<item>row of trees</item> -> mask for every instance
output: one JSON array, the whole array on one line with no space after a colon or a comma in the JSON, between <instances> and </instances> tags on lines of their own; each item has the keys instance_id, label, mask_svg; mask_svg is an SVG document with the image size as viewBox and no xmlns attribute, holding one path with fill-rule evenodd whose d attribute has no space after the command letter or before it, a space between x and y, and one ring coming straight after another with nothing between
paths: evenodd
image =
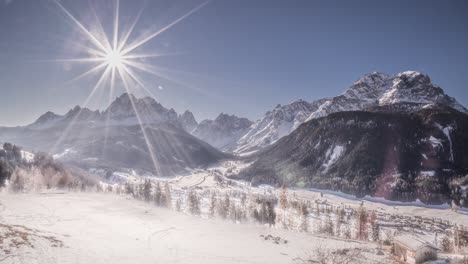
<instances>
[{"instance_id":1,"label":"row of trees","mask_svg":"<svg viewBox=\"0 0 468 264\"><path fill-rule=\"evenodd\" d=\"M348 239L380 241L380 225L375 211L369 212L364 206L354 209L323 204L318 201L314 204L310 201L302 200L294 196L290 197L285 186L280 190L278 195L270 194L247 193L243 191L233 191L221 192L210 190L201 191L193 189L173 193L168 182L163 183L147 179L140 183L134 184L128 182L121 188L121 192L131 195L137 199L153 203L158 206L186 212L195 215L207 214L211 217L217 217L238 222L252 221L273 226L280 224L282 228L308 232L314 231L332 236L342 237ZM315 230L310 227L315 226Z\"/></svg>"},{"instance_id":2,"label":"row of trees","mask_svg":"<svg viewBox=\"0 0 468 264\"><path fill-rule=\"evenodd\" d=\"M8 190L15 192L32 191L53 188L66 188L75 190L84 189L85 185L91 185L95 183L84 175L78 173L72 173L68 170L60 163L54 160L52 156L41 152L32 154L33 158L28 159L23 157L23 152L20 147L9 143L4 143L0 151L0 187L4 187L8 181Z\"/></svg>"},{"instance_id":3,"label":"row of trees","mask_svg":"<svg viewBox=\"0 0 468 264\"><path fill-rule=\"evenodd\" d=\"M445 252L451 253L452 252L459 252L468 247L468 231L464 226L458 225L454 225L453 228L446 230L446 231L440 243L440 248ZM437 236L436 238L436 244L437 242Z\"/></svg>"},{"instance_id":4,"label":"row of trees","mask_svg":"<svg viewBox=\"0 0 468 264\"><path fill-rule=\"evenodd\" d=\"M224 219L230 219L241 222L250 219L259 223L273 226L279 223L282 228L308 232L313 231L310 227L314 223L316 232L348 239L354 239L370 241L382 241L381 223L375 210L370 211L362 204L356 210L350 207L334 206L318 200L314 204L310 201L301 200L294 196L290 197L286 188L282 187L277 195L247 194L241 191L233 191L222 194L218 192L209 192L209 216L218 216ZM468 231L462 226L454 225L452 229L448 230L440 245L447 252L459 251L460 249L468 246ZM199 208L200 204L200 197L195 191L189 191L189 208ZM189 213L200 214L198 209L193 211L189 209Z\"/></svg>"},{"instance_id":5,"label":"row of trees","mask_svg":"<svg viewBox=\"0 0 468 264\"><path fill-rule=\"evenodd\" d=\"M193 189L172 191L168 182L163 183L147 179L138 184L127 183L121 188L121 192L131 195L138 199L160 206L196 215L206 215L239 222L253 221L261 224L306 232L315 232L337 237L370 241L381 241L381 227L378 215L375 211L368 210L363 204L357 208L330 205L325 201L318 200L314 202L309 200L303 200L294 195L289 195L287 188L283 187L278 192L253 193L249 193L243 190L230 190L223 192L208 190ZM444 237L439 240L439 247L448 252L458 252L462 248L468 246L468 233L463 226L452 226Z\"/></svg>"},{"instance_id":6,"label":"row of trees","mask_svg":"<svg viewBox=\"0 0 468 264\"><path fill-rule=\"evenodd\" d=\"M154 202L158 206L162 207L171 208L172 206L172 198L171 189L168 182L165 182L162 187L160 182L154 183L149 179L145 179L142 183L135 185L129 182L125 183L123 190L125 194L131 195L135 198L147 202Z\"/></svg>"},{"instance_id":7,"label":"row of trees","mask_svg":"<svg viewBox=\"0 0 468 264\"><path fill-rule=\"evenodd\" d=\"M278 193L272 192L262 194L258 193L248 193L243 190L229 190L225 192L193 189L172 191L169 182L152 181L147 179L136 185L128 182L122 186L114 188L114 191L122 192L144 201L160 206L196 215L206 215L239 222L252 221L271 226L275 226L305 232L316 232L342 238L375 241L380 241L382 232L379 218L376 212L367 210L363 204L357 208L330 205L324 201L316 200L315 202L308 200L302 200L294 195L290 195L285 187L281 188ZM439 246L447 251L452 251L456 249L468 246L468 233L462 226L455 226L453 230L442 239Z\"/></svg>"},{"instance_id":8,"label":"row of trees","mask_svg":"<svg viewBox=\"0 0 468 264\"><path fill-rule=\"evenodd\" d=\"M283 186L279 191L279 211L281 216L281 220L283 228L292 229L295 227L300 231L309 231L309 221L315 222L316 232L334 236L342 237L348 239L354 238L361 240L365 240L380 241L381 237L380 224L375 211L370 212L362 205L356 210L350 207L346 208L341 206L338 207L316 200L314 207L310 201L299 200L297 197L288 198L287 189Z\"/></svg>"},{"instance_id":9,"label":"row of trees","mask_svg":"<svg viewBox=\"0 0 468 264\"><path fill-rule=\"evenodd\" d=\"M26 165L24 164L21 152L21 148L15 145L8 143L4 143L0 151L0 187L4 186L6 181L10 179L16 167Z\"/></svg>"},{"instance_id":10,"label":"row of trees","mask_svg":"<svg viewBox=\"0 0 468 264\"><path fill-rule=\"evenodd\" d=\"M120 193L124 193L132 196L137 199L149 202L153 201L158 206L175 209L177 211L183 211L195 215L200 215L202 212L202 205L203 197L208 197L207 212L211 217L219 217L223 219L229 219L235 222L244 222L250 219L262 224L275 225L276 221L276 214L275 207L278 201L274 196L252 195L247 196L246 192L230 192L222 193L215 191L208 191L200 194L197 190L190 190L180 193L173 199L172 191L168 182L162 184L157 181L154 182L146 178L143 182L135 184L128 182L121 187L103 186L98 187L99 192L105 190L110 192L114 191Z\"/></svg>"}]
</instances>

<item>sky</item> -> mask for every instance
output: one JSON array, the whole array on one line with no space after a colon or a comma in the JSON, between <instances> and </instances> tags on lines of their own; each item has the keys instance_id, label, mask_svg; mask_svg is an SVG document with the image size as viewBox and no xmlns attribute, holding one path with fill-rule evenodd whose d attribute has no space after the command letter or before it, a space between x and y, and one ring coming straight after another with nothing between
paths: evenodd
<instances>
[{"instance_id":1,"label":"sky","mask_svg":"<svg viewBox=\"0 0 468 264\"><path fill-rule=\"evenodd\" d=\"M358 0L354 1L272 0L213 0L206 3L198 0L120 0L120 15L121 29L128 28L135 17L142 12L130 39L136 39L162 28L197 7L203 6L138 48L138 52L164 54L164 56L142 59L143 62L157 67L159 76L142 72L138 73L145 86L160 103L181 113L188 109L193 112L198 121L207 118L214 118L221 112L255 119L278 104L286 104L298 99L311 100L340 94L363 74L376 71L392 74L407 70L416 70L428 74L433 82L468 107L468 7L468 1L437 1L433 0L391 1ZM83 46L91 45L53 0L0 0L0 126L12 126L29 124L48 110L62 115L74 106L83 104L99 78L98 74L72 81L77 76L90 69L90 64L56 62L61 59L77 58L83 54ZM96 28L96 16L111 37L115 0L92 1L60 0L60 4L87 27ZM109 101L109 89L104 85L86 106L93 109L104 109ZM117 82L114 97L123 92L123 86ZM138 89L134 93L144 95L144 90Z\"/></svg>"}]
</instances>

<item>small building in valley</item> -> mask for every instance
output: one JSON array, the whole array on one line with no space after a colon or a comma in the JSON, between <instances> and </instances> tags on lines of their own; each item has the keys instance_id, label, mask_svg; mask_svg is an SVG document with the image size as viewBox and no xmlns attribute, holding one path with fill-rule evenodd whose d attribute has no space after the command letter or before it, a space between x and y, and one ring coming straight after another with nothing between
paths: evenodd
<instances>
[{"instance_id":1,"label":"small building in valley","mask_svg":"<svg viewBox=\"0 0 468 264\"><path fill-rule=\"evenodd\" d=\"M393 246L392 251L395 256L401 261L405 263L409 263L416 264L423 263L427 261L437 259L437 253L438 249L430 243L419 238L408 234L403 234L394 237L393 242Z\"/></svg>"}]
</instances>

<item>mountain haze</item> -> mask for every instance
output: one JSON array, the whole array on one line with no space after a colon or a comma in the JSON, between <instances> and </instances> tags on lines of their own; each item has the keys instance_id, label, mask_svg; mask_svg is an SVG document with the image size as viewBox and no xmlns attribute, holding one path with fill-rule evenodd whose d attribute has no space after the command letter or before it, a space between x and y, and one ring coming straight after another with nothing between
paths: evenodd
<instances>
[{"instance_id":1,"label":"mountain haze","mask_svg":"<svg viewBox=\"0 0 468 264\"><path fill-rule=\"evenodd\" d=\"M124 93L117 98L103 111L95 111L77 106L73 108L64 115L60 115L50 112L44 114L31 124L23 127L0 127L0 140L20 145L27 149L38 151L47 151L59 160L89 169L103 169L111 172L119 170L127 171L132 169L157 175L173 175L177 173L182 173L190 169L209 165L229 156L191 135L186 130L193 129L197 123L191 112L187 111L180 116L172 109L167 109L151 97L137 98L131 94Z\"/></svg>"}]
</instances>

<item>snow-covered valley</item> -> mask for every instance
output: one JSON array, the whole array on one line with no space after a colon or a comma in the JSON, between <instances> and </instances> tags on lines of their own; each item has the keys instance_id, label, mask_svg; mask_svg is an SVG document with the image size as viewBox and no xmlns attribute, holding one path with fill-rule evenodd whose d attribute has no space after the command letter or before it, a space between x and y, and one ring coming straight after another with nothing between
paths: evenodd
<instances>
[{"instance_id":1,"label":"snow-covered valley","mask_svg":"<svg viewBox=\"0 0 468 264\"><path fill-rule=\"evenodd\" d=\"M154 178L150 180L131 176L123 183L110 185L101 183L99 188L84 192L53 190L31 193L13 193L5 191L0 193L0 262L5 263L316 263L389 263L396 263L390 253L389 242L395 234L409 234L432 243L441 243L446 234L455 227L468 226L468 217L465 212L404 204L397 205L383 201L367 201L335 193L301 189L276 189L269 186L252 187L246 182L229 180L222 175L249 165L240 163L229 162L207 170L198 170L190 175L171 178ZM258 214L262 215L263 199L270 201L276 200L274 223L257 219L250 213L258 210ZM364 207L369 218L364 238L359 236L357 215ZM167 185L171 192L168 205L155 198L158 192L163 193ZM458 251L454 254L439 254L441 259L461 259L464 251ZM226 199L230 201L223 216L220 208L225 205ZM375 223L378 223L378 235L375 235ZM198 197L194 205L191 197Z\"/></svg>"},{"instance_id":2,"label":"snow-covered valley","mask_svg":"<svg viewBox=\"0 0 468 264\"><path fill-rule=\"evenodd\" d=\"M316 236L312 234L293 232L251 224L237 224L216 219L204 219L155 207L154 205L111 194L50 192L37 194L1 194L0 199L1 208L0 223L0 263L7 263L184 263L302 263L301 259L305 259L312 255L315 249L321 246L331 250L343 248L360 248L370 263L377 263L384 257L375 255L373 244ZM277 244L264 239L261 235L285 238L288 243ZM17 237L4 237L7 227L22 230ZM8 243L8 241L22 241L23 238L27 243Z\"/></svg>"}]
</instances>

